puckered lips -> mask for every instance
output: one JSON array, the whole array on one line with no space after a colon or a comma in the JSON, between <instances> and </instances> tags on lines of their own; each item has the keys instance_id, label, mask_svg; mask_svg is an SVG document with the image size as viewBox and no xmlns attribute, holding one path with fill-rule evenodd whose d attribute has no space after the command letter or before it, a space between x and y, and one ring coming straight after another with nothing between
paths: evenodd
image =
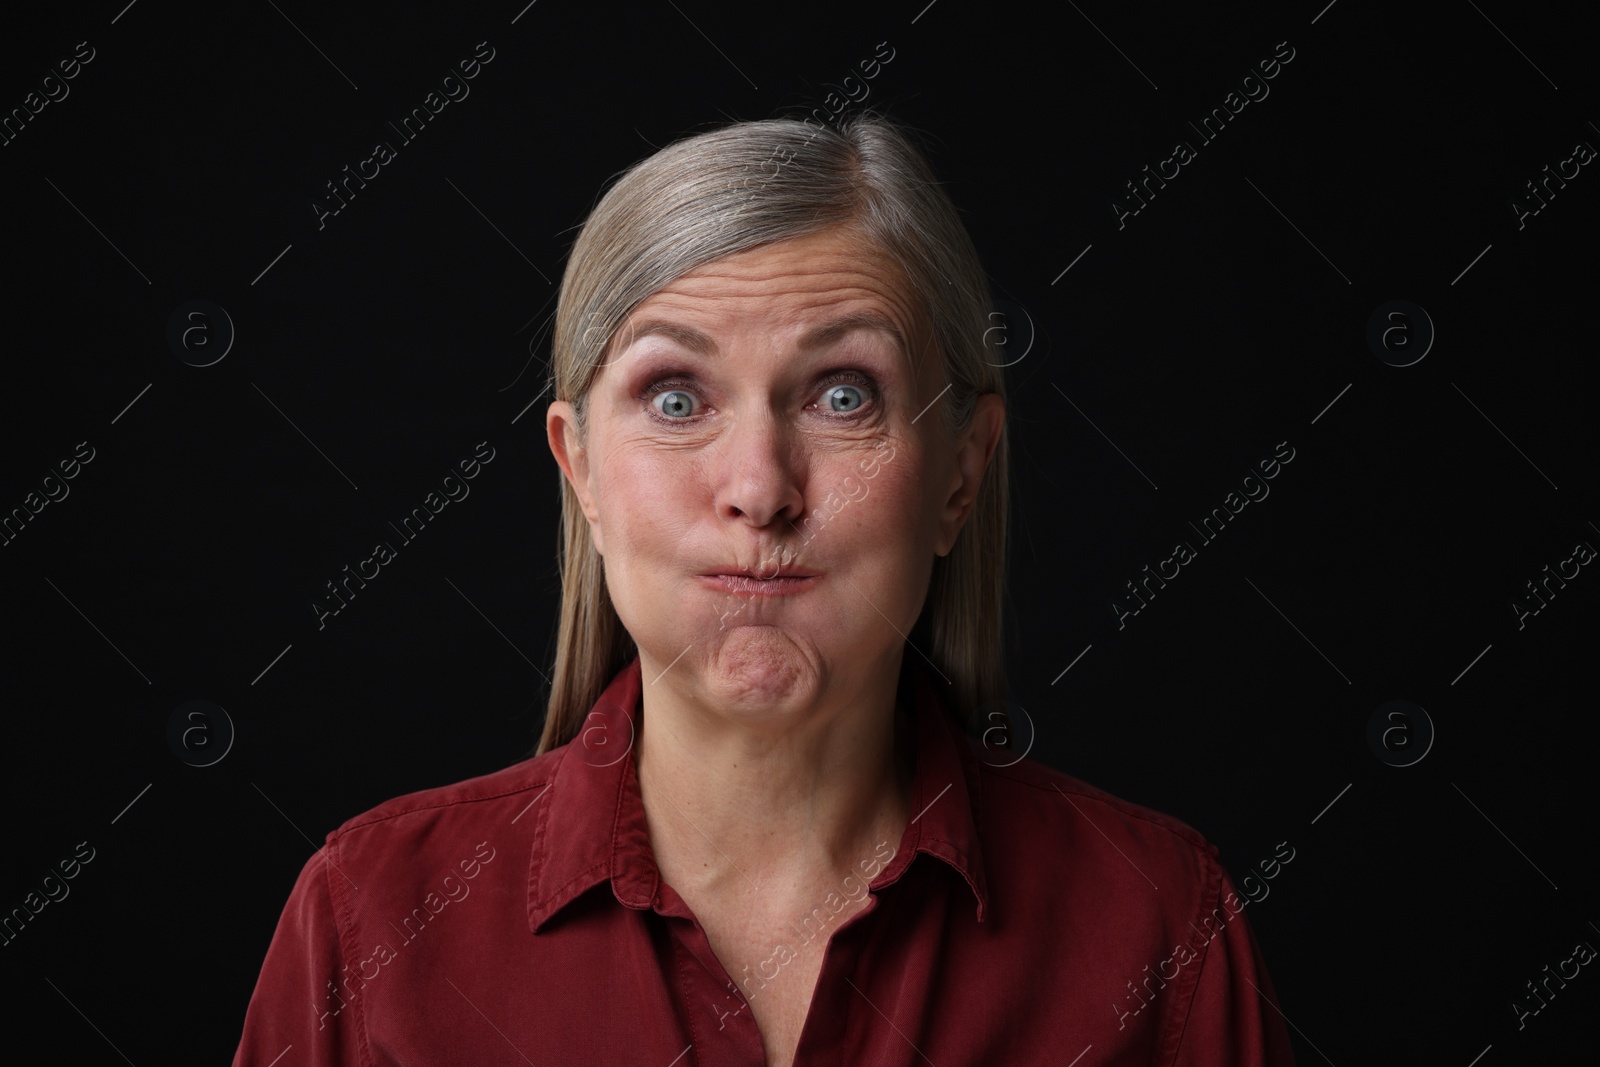
<instances>
[{"instance_id":1,"label":"puckered lips","mask_svg":"<svg viewBox=\"0 0 1600 1067\"><path fill-rule=\"evenodd\" d=\"M716 566L695 576L698 580L709 588L745 596L776 596L791 595L812 588L820 581L821 573L809 568L791 565L753 567L725 564Z\"/></svg>"}]
</instances>

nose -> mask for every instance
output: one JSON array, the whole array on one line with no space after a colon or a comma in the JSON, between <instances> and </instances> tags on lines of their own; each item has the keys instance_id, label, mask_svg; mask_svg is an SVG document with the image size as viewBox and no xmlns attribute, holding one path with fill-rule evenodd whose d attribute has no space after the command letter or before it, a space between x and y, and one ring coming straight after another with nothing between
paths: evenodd
<instances>
[{"instance_id":1,"label":"nose","mask_svg":"<svg viewBox=\"0 0 1600 1067\"><path fill-rule=\"evenodd\" d=\"M715 503L719 517L743 521L761 530L776 523L778 537L790 533L790 524L797 523L805 508L804 495L799 472L803 465L796 436L769 412L746 416L729 429L718 445Z\"/></svg>"}]
</instances>

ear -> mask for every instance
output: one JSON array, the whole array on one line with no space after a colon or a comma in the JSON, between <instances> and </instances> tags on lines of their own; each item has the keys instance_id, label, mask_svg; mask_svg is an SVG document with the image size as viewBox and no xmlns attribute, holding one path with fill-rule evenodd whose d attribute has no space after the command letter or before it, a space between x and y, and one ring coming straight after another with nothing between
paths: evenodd
<instances>
[{"instance_id":1,"label":"ear","mask_svg":"<svg viewBox=\"0 0 1600 1067\"><path fill-rule=\"evenodd\" d=\"M574 407L568 401L554 401L547 411L547 435L550 449L563 474L579 498L582 511L589 526L592 541L597 552L603 555L603 536L592 486L588 452L577 422Z\"/></svg>"},{"instance_id":2,"label":"ear","mask_svg":"<svg viewBox=\"0 0 1600 1067\"><path fill-rule=\"evenodd\" d=\"M994 455L1004 428L1005 414L1004 400L998 393L983 393L977 398L971 418L956 440L956 450L949 494L941 509L935 550L937 555L946 556L952 550L977 498L984 475Z\"/></svg>"}]
</instances>

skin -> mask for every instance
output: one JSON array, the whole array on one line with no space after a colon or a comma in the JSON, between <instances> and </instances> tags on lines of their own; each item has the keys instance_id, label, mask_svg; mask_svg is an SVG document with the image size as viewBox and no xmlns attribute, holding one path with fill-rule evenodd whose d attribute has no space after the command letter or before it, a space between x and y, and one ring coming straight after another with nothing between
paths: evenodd
<instances>
[{"instance_id":1,"label":"skin","mask_svg":"<svg viewBox=\"0 0 1600 1067\"><path fill-rule=\"evenodd\" d=\"M910 738L896 738L895 694L906 637L924 605L934 557L949 553L971 509L1003 428L1003 401L992 393L980 398L968 427L952 440L938 406L946 383L930 330L893 263L845 229L837 228L730 256L690 272L641 303L614 339L589 394L587 433L580 433L571 404L555 401L546 416L550 448L582 504L618 615L639 647L644 685L635 756L653 850L664 879L695 910L731 976L770 954L786 921L815 908L883 840L898 848L909 816ZM696 575L748 567L770 575L779 562L822 572L797 594L763 598L712 588ZM809 332L856 314L879 316L886 326L856 325L821 343L801 343ZM761 1020L763 1029L799 1030L794 1018Z\"/></svg>"}]
</instances>

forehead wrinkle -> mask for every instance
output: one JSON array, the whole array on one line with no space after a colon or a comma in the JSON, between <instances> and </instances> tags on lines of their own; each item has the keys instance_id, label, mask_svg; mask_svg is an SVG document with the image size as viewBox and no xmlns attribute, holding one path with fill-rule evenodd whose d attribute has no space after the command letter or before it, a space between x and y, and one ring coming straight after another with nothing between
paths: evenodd
<instances>
[{"instance_id":1,"label":"forehead wrinkle","mask_svg":"<svg viewBox=\"0 0 1600 1067\"><path fill-rule=\"evenodd\" d=\"M899 265L878 247L856 243L815 255L800 252L798 243L777 242L706 262L667 283L642 301L608 347L618 355L646 336L657 335L698 356L715 356L721 347L711 334L687 323L713 307L745 304L768 305L760 310L776 316L780 331L802 351L825 347L860 329L873 330L890 337L915 381L920 376L918 364L933 339ZM833 318L810 326L826 305L858 302L875 305L842 312Z\"/></svg>"},{"instance_id":2,"label":"forehead wrinkle","mask_svg":"<svg viewBox=\"0 0 1600 1067\"><path fill-rule=\"evenodd\" d=\"M798 354L813 354L845 342L854 334L878 335L890 341L901 362L906 365L914 380L917 376L917 357L910 340L891 317L876 310L867 309L847 313L809 328L794 341L793 351ZM630 331L628 343L618 348L618 357L631 353L635 344L651 336L661 336L700 358L714 360L722 351L721 346L710 336L691 326L669 320L650 318L640 322ZM788 326L786 340L805 324L795 323Z\"/></svg>"}]
</instances>

